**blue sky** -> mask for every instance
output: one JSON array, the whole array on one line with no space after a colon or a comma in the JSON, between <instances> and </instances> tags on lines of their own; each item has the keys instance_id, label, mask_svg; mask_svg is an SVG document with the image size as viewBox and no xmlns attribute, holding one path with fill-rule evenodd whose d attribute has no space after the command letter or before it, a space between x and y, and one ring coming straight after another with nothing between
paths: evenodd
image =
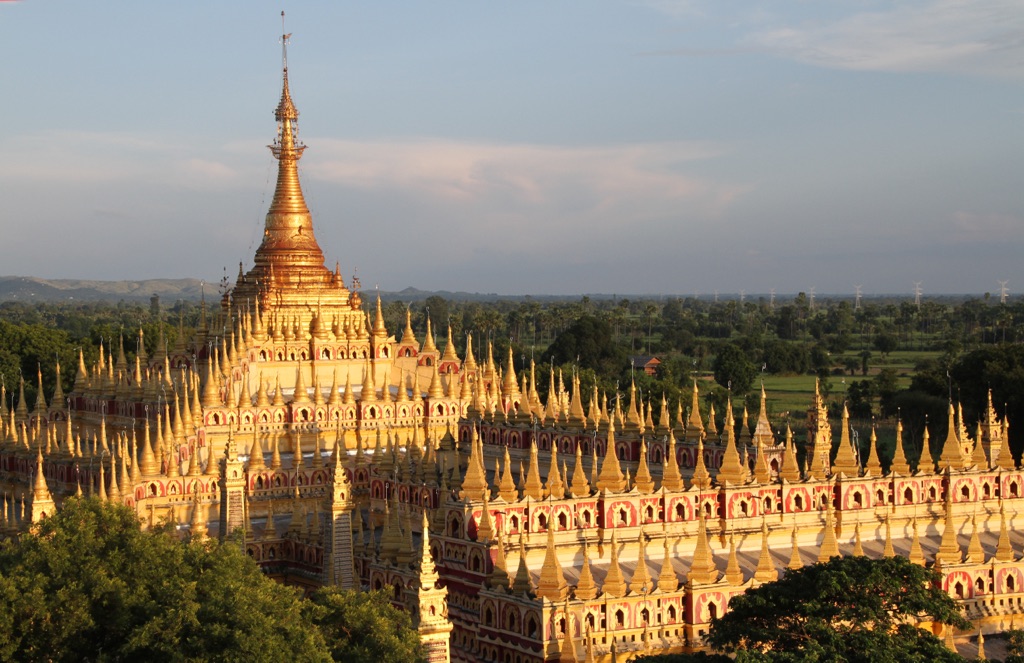
<instances>
[{"instance_id":1,"label":"blue sky","mask_svg":"<svg viewBox=\"0 0 1024 663\"><path fill-rule=\"evenodd\" d=\"M327 260L361 276L364 287L442 289L515 294L785 292L908 293L919 280L925 293L996 291L1005 279L1012 293L1024 287L1024 0L813 1L585 0L482 2L24 2L0 2L0 79L5 101L0 107L0 273L59 278L131 279L190 276L212 280L251 262L272 192L275 163L266 147L275 135L273 113L280 91L280 10L286 10L291 84L307 151L300 165L304 188Z\"/></svg>"}]
</instances>

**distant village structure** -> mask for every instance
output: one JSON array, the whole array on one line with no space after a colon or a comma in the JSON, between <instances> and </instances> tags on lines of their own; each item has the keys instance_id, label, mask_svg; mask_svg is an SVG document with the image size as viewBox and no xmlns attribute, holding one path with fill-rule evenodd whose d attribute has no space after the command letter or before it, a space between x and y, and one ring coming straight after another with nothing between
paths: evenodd
<instances>
[{"instance_id":1,"label":"distant village structure","mask_svg":"<svg viewBox=\"0 0 1024 663\"><path fill-rule=\"evenodd\" d=\"M873 442L867 459L856 456L847 420L833 433L822 398L808 404L806 462L800 467L792 431L775 432L762 393L760 412L737 423L728 407L722 429L699 409L697 384L688 410L629 393L624 401L584 392L577 377L514 367L512 356L495 358L488 345L457 356L450 331L440 350L430 326L420 335L407 322L399 336L385 328L379 301L364 302L357 285L326 266L300 186L297 164L303 153L286 66L272 151L279 163L276 188L252 269L241 269L233 288L194 330L183 330L173 348L159 338L155 354L126 355L123 341L90 366L80 361L69 392L59 382L48 402L41 391L33 408L21 397L12 410L0 398L0 526L9 536L54 512L66 497L84 492L128 505L150 526L168 520L193 537L235 537L270 577L309 589L325 584L387 590L412 616L433 661L523 663L624 660L639 652L699 650L711 619L726 612L729 598L791 569L839 555L904 556L940 571L942 584L983 632L1001 631L1024 612L1024 565L1017 525L1024 525L1024 475L1009 452L1006 421L989 405L972 433L955 405L949 407L949 433L935 462L908 465L901 433L886 472ZM546 402L538 396L538 380L549 382Z\"/></svg>"}]
</instances>

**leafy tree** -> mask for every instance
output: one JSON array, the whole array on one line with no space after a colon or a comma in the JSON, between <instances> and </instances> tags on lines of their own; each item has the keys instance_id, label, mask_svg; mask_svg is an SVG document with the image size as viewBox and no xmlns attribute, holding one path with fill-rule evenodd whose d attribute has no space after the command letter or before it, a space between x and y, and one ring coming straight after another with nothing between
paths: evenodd
<instances>
[{"instance_id":1,"label":"leafy tree","mask_svg":"<svg viewBox=\"0 0 1024 663\"><path fill-rule=\"evenodd\" d=\"M874 378L874 392L879 396L881 410L884 415L889 416L896 414L896 409L893 404L895 396L899 389L898 384L898 375L896 369L889 367L885 367Z\"/></svg>"},{"instance_id":2,"label":"leafy tree","mask_svg":"<svg viewBox=\"0 0 1024 663\"><path fill-rule=\"evenodd\" d=\"M887 355L896 350L899 346L899 339L897 335L889 332L881 332L874 337L873 342L874 348L884 355Z\"/></svg>"},{"instance_id":3,"label":"leafy tree","mask_svg":"<svg viewBox=\"0 0 1024 663\"><path fill-rule=\"evenodd\" d=\"M1005 632L1007 644L1007 655L1003 663L1024 663L1024 630L1018 629L1013 629Z\"/></svg>"},{"instance_id":4,"label":"leafy tree","mask_svg":"<svg viewBox=\"0 0 1024 663\"><path fill-rule=\"evenodd\" d=\"M181 542L167 530L144 531L132 509L91 499L68 498L57 513L17 539L0 543L0 660L80 661L85 655L96 661L139 660L153 661L331 661L333 652L346 661L418 660L407 618L380 608L377 596L345 594L325 590L315 603L304 601L297 590L270 581L235 543ZM387 650L399 658L385 658Z\"/></svg>"},{"instance_id":5,"label":"leafy tree","mask_svg":"<svg viewBox=\"0 0 1024 663\"><path fill-rule=\"evenodd\" d=\"M307 613L314 624L318 626L330 645L330 653L334 660L356 663L417 663L426 660L417 632L412 629L409 614L393 607L386 592L362 592L325 586L313 594L306 607Z\"/></svg>"},{"instance_id":6,"label":"leafy tree","mask_svg":"<svg viewBox=\"0 0 1024 663\"><path fill-rule=\"evenodd\" d=\"M543 362L553 361L557 364L576 363L582 368L592 368L600 374L615 375L626 365L627 359L625 350L613 341L611 325L606 321L589 315L579 318L558 336L542 357Z\"/></svg>"},{"instance_id":7,"label":"leafy tree","mask_svg":"<svg viewBox=\"0 0 1024 663\"><path fill-rule=\"evenodd\" d=\"M748 591L731 599L727 614L712 622L708 642L715 649L726 652L747 652L759 655L744 660L845 661L960 661L960 657L949 651L937 637L907 622L922 620L968 628L969 624L962 616L960 606L940 588L938 573L899 557L874 560L863 557L846 557L788 572L782 579Z\"/></svg>"},{"instance_id":8,"label":"leafy tree","mask_svg":"<svg viewBox=\"0 0 1024 663\"><path fill-rule=\"evenodd\" d=\"M738 346L732 343L726 343L720 347L714 361L713 366L714 379L719 385L730 388L734 394L742 395L749 391L753 383L757 373L755 366L748 358L745 352Z\"/></svg>"},{"instance_id":9,"label":"leafy tree","mask_svg":"<svg viewBox=\"0 0 1024 663\"><path fill-rule=\"evenodd\" d=\"M953 364L950 371L957 392L953 395L964 404L965 418L976 418L987 403L987 391L991 388L996 407L1002 413L1008 416L1010 423L1024 421L1024 344L1002 344L976 350L965 355ZM1022 426L1010 426L1010 435L1015 455L1020 455L1021 443L1020 437Z\"/></svg>"}]
</instances>

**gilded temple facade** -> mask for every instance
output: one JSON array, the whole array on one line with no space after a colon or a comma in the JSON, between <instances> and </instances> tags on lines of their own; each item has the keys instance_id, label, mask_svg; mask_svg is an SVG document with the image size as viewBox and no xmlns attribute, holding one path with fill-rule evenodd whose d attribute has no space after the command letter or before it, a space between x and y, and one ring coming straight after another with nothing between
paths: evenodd
<instances>
[{"instance_id":1,"label":"gilded temple facade","mask_svg":"<svg viewBox=\"0 0 1024 663\"><path fill-rule=\"evenodd\" d=\"M547 373L547 398L541 401L535 367L515 367L511 354L496 361L489 345L478 363L470 337L464 357L458 356L450 334L439 351L428 323L421 341L408 320L399 339L386 329L378 300L366 307L355 283L346 285L338 268L327 269L302 192L296 165L303 154L285 66L274 152L279 176L254 264L194 330L181 329L174 347L158 338L154 354L107 348L92 367L80 360L71 391L58 390L29 408L22 391L14 409L0 397L0 530L9 535L53 513L65 498L84 492L133 507L146 525L169 521L192 538L234 536L271 578L309 589L325 584L386 590L412 617L432 661L523 663L624 660L638 652L698 650L712 618L727 611L729 598L791 569L839 555L902 556L939 569L943 584L983 632L1001 631L1024 610L1024 536L1024 475L1008 451L1008 422L989 404L973 435L953 405L940 457L911 466L898 433L895 457L882 463L873 438L866 460L856 454L845 415L835 440L824 401L817 394L809 408L802 451L789 428L779 434L768 417L765 393L752 426L745 409L737 423L730 405L720 425L713 410L702 417L696 383L689 409L641 400L632 388L625 403L582 391L578 378Z\"/></svg>"}]
</instances>

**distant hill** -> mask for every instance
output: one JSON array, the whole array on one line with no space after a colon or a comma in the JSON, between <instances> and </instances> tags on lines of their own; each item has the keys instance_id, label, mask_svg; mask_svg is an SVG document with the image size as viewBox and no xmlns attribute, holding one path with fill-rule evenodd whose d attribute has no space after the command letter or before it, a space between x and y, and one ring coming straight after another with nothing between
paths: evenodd
<instances>
[{"instance_id":1,"label":"distant hill","mask_svg":"<svg viewBox=\"0 0 1024 663\"><path fill-rule=\"evenodd\" d=\"M165 305L179 300L200 301L203 281L194 278L111 281L67 279L48 279L18 276L0 276L0 301L46 302L73 301L91 302L95 301L148 303L151 296L157 294ZM400 291L379 291L383 301L421 302L432 296L438 296L451 301L471 302L522 301L528 299L543 303L578 301L584 296L593 301L624 299L664 301L669 299L692 297L684 294L631 294L583 293L575 295L551 295L547 294L515 295L458 291L429 291L408 287ZM865 294L862 299L866 303L885 304L912 301L913 294ZM971 295L957 295L935 294L924 298L946 304L956 304L971 298ZM819 302L842 301L853 301L853 294L820 294L815 297ZM724 301L742 299L740 294L722 293L718 295L700 295L700 299L707 301L714 299ZM208 301L219 299L218 284L206 282L206 296ZM745 299L751 302L767 302L769 294L746 294ZM775 299L780 304L792 302L794 294L778 294ZM363 296L366 301L375 296L377 292L363 290Z\"/></svg>"},{"instance_id":2,"label":"distant hill","mask_svg":"<svg viewBox=\"0 0 1024 663\"><path fill-rule=\"evenodd\" d=\"M117 301L148 302L151 296L157 294L165 303L180 300L200 300L202 280L189 278L179 279L155 279L136 281L110 281L63 279L43 279L34 277L0 276L0 301L52 302L63 301ZM216 296L215 287L207 285L207 296Z\"/></svg>"}]
</instances>

